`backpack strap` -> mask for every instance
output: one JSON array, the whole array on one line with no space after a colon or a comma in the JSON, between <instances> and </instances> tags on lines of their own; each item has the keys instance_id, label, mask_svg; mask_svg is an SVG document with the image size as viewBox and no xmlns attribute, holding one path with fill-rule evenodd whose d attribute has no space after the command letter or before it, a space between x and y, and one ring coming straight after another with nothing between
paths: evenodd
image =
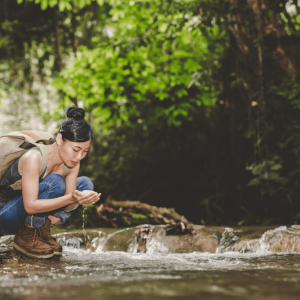
<instances>
[{"instance_id":1,"label":"backpack strap","mask_svg":"<svg viewBox=\"0 0 300 300\"><path fill-rule=\"evenodd\" d=\"M47 146L42 144L36 144L37 147L41 150L42 156L42 162L39 172L39 177L43 174L47 167L48 160L49 156L49 151Z\"/></svg>"},{"instance_id":2,"label":"backpack strap","mask_svg":"<svg viewBox=\"0 0 300 300\"><path fill-rule=\"evenodd\" d=\"M56 140L53 138L48 139L50 140L42 140L42 139L35 142L36 143L40 143L41 142L45 145L49 145L54 144Z\"/></svg>"},{"instance_id":3,"label":"backpack strap","mask_svg":"<svg viewBox=\"0 0 300 300\"><path fill-rule=\"evenodd\" d=\"M42 160L41 166L39 172L39 177L44 173L47 167L47 164L49 155L49 151L47 146L46 145L38 144L35 146L37 147L41 150ZM22 190L22 178L14 183L6 187L7 189L18 190Z\"/></svg>"}]
</instances>

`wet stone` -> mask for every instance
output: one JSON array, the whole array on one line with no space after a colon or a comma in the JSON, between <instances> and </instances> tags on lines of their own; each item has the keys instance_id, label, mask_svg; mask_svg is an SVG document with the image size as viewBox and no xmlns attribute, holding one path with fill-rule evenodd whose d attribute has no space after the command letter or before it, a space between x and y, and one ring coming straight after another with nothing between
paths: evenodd
<instances>
[{"instance_id":1,"label":"wet stone","mask_svg":"<svg viewBox=\"0 0 300 300\"><path fill-rule=\"evenodd\" d=\"M1 245L0 245L0 255L1 253L5 253L11 250L9 249L11 248Z\"/></svg>"},{"instance_id":2,"label":"wet stone","mask_svg":"<svg viewBox=\"0 0 300 300\"><path fill-rule=\"evenodd\" d=\"M225 228L224 233L223 231L222 237L220 241L219 247L218 247L216 252L218 253L222 253L230 251L232 251L232 248L234 245L239 239L239 238L236 234L235 230L234 230L231 228Z\"/></svg>"},{"instance_id":3,"label":"wet stone","mask_svg":"<svg viewBox=\"0 0 300 300\"><path fill-rule=\"evenodd\" d=\"M5 245L7 245L13 243L14 237L14 235L4 235L6 236L2 236L0 239L0 246Z\"/></svg>"}]
</instances>

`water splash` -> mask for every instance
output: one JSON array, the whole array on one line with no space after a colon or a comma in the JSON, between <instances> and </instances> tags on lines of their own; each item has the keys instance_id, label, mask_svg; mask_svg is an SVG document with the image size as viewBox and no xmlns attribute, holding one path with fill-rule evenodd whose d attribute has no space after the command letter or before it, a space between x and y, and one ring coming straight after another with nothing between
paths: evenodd
<instances>
[{"instance_id":1,"label":"water splash","mask_svg":"<svg viewBox=\"0 0 300 300\"><path fill-rule=\"evenodd\" d=\"M74 238L67 238L64 236L57 239L57 242L64 247L79 249L80 249L80 244L81 246L82 241L81 239L76 237Z\"/></svg>"}]
</instances>

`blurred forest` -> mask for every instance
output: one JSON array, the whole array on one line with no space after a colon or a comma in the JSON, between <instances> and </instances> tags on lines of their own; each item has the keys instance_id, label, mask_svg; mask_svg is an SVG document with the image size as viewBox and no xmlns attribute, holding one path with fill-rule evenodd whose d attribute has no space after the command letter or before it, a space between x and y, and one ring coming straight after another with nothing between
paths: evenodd
<instances>
[{"instance_id":1,"label":"blurred forest","mask_svg":"<svg viewBox=\"0 0 300 300\"><path fill-rule=\"evenodd\" d=\"M74 105L84 108L95 133L92 149L82 165L81 174L91 177L97 191L102 192L102 202L108 195L117 200L138 200L156 206L172 207L196 224L222 225L271 224L300 224L300 126L299 122L300 102L300 3L296 0L101 0L0 0L0 110L8 119L1 129L35 129L55 131L64 117L67 108Z\"/></svg>"}]
</instances>

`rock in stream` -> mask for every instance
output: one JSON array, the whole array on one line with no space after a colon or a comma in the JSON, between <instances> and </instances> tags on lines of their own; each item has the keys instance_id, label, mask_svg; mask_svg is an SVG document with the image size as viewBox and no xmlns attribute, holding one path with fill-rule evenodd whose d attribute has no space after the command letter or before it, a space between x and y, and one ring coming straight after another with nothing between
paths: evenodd
<instances>
[{"instance_id":1,"label":"rock in stream","mask_svg":"<svg viewBox=\"0 0 300 300\"><path fill-rule=\"evenodd\" d=\"M159 225L151 225L147 224L120 230L111 234L107 234L98 230L87 230L85 233L81 231L74 232L62 233L56 235L57 241L64 247L80 248L92 252L119 251L134 253L183 253L202 252L213 253L236 252L253 252L268 251L276 253L282 252L291 253L300 253L300 226L295 225L288 228L287 226L275 227L261 227L257 226L239 228L208 227L204 226L187 224L180 222L173 226ZM14 235L9 236L4 236L0 238L0 263L4 263L8 261L33 260L22 256L12 248Z\"/></svg>"}]
</instances>

